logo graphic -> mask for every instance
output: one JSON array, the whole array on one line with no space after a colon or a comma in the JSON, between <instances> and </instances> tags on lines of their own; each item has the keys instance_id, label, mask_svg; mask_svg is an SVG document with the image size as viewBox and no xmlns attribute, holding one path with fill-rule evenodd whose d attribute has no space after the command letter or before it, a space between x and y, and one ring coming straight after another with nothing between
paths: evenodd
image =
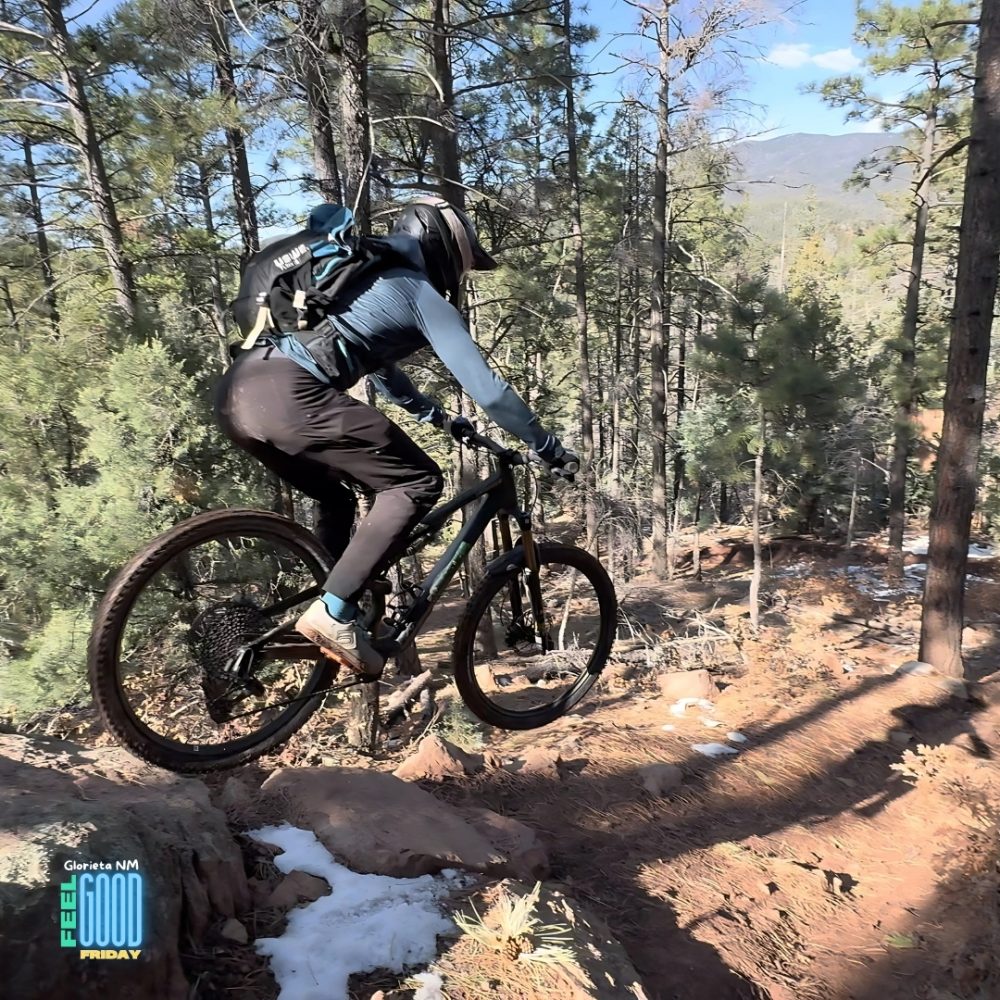
<instances>
[{"instance_id":1,"label":"logo graphic","mask_svg":"<svg viewBox=\"0 0 1000 1000\"><path fill-rule=\"evenodd\" d=\"M65 871L73 873L59 885L60 919L59 923L60 947L79 949L80 959L136 959L140 956L143 937L143 875L138 871L139 862L133 859L124 861L83 863L70 860L64 864Z\"/></svg>"}]
</instances>

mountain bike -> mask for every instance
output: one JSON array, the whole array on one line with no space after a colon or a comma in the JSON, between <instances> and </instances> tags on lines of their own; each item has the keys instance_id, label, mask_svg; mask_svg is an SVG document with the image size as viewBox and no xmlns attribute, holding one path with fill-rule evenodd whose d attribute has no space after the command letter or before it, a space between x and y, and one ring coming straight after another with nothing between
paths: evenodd
<instances>
[{"instance_id":1,"label":"mountain bike","mask_svg":"<svg viewBox=\"0 0 1000 1000\"><path fill-rule=\"evenodd\" d=\"M88 652L89 679L97 708L108 730L134 753L153 764L178 772L207 772L244 764L281 745L322 705L347 710L346 693L365 681L338 666L293 629L302 607L320 595L332 561L316 537L305 527L279 514L254 509L228 509L197 514L155 538L119 571L98 607ZM404 584L392 589L385 574L367 582L361 603L375 647L388 658L398 653L420 632L444 591L479 539L490 533L493 556L455 628L451 664L458 693L475 717L494 727L519 731L544 726L571 710L592 687L608 660L617 630L617 600L611 579L598 560L582 548L534 540L530 514L519 506L515 470L532 459L476 433L465 441L491 454L491 475L426 514L411 532L395 564ZM404 569L464 509L463 523L421 583L406 581ZM521 534L514 542L512 520Z\"/></svg>"}]
</instances>

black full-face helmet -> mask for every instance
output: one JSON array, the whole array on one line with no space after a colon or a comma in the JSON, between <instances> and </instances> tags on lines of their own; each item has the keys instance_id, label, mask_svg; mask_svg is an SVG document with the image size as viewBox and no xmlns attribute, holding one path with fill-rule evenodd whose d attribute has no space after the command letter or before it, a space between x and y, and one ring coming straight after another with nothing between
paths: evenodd
<instances>
[{"instance_id":1,"label":"black full-face helmet","mask_svg":"<svg viewBox=\"0 0 1000 1000\"><path fill-rule=\"evenodd\" d=\"M473 270L493 270L499 265L482 247L472 223L466 214L441 198L424 198L407 205L394 223L392 232L406 234L417 239L420 244L428 277L441 295L455 302L463 279Z\"/></svg>"}]
</instances>

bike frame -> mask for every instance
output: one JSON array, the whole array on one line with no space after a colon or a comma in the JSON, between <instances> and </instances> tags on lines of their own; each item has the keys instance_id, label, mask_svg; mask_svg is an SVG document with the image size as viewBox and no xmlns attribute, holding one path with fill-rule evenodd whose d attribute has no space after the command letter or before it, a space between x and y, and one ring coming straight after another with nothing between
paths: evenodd
<instances>
[{"instance_id":1,"label":"bike frame","mask_svg":"<svg viewBox=\"0 0 1000 1000\"><path fill-rule=\"evenodd\" d=\"M514 519L520 530L526 565L530 573L528 588L536 613L541 614L542 601L538 576L538 560L529 513L518 506L514 468L528 463L527 457L479 434L467 439L471 445L491 451L497 458L496 468L491 475L425 515L406 539L402 555L433 538L454 514L481 499L481 505L466 522L422 582L413 589L412 604L396 614L390 631L373 639L372 645L387 658L397 654L419 631L433 610L439 595L447 587L475 544L486 532L494 519L498 519L503 551L510 552L514 549L509 520ZM317 585L263 610L271 616L319 596L323 589ZM267 644L290 630L292 624L286 621L244 647L245 652L262 652ZM293 644L279 643L269 646L265 655L284 658L301 656L304 649L315 648L299 642ZM384 594L370 583L365 588L372 592L376 605L374 619L380 619L385 611ZM520 593L511 587L512 614L522 614ZM548 638L543 635L543 645L548 646Z\"/></svg>"},{"instance_id":2,"label":"bike frame","mask_svg":"<svg viewBox=\"0 0 1000 1000\"><path fill-rule=\"evenodd\" d=\"M407 541L407 549L413 548L437 534L455 513L482 498L482 503L463 526L414 593L414 601L398 616L399 624L373 643L376 648L387 655L392 655L409 642L420 630L432 611L439 595L447 587L475 544L486 532L494 518L499 522L503 552L513 550L509 519L513 518L519 526L529 568L537 570L537 564L530 515L518 507L513 466L525 463L521 454L499 454L497 467L487 479L464 491L452 500L433 510L420 521Z\"/></svg>"}]
</instances>

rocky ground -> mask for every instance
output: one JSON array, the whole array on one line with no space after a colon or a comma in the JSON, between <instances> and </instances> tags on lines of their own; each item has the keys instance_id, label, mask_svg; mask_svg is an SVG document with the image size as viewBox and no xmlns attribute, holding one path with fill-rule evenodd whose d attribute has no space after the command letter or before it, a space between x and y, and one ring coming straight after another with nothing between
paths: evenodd
<instances>
[{"instance_id":1,"label":"rocky ground","mask_svg":"<svg viewBox=\"0 0 1000 1000\"><path fill-rule=\"evenodd\" d=\"M278 989L253 940L279 934L295 913L331 891L323 877L281 870L276 848L248 835L254 829L283 821L312 831L329 853L355 871L407 877L459 868L447 905L463 927L442 938L423 981L380 971L351 979L352 998L641 997L686 1000L993 1000L1000 995L1000 846L996 835L1000 806L1000 674L998 666L1000 575L991 564L976 566L969 592L971 682L963 687L908 663L916 649L920 572L916 561L901 584L886 583L876 550L847 562L836 551L800 540L772 546L765 625L754 634L744 618L747 558L744 545L720 540L705 552L703 579L634 580L620 595L634 637L577 714L534 733L498 733L479 726L442 686L430 718L419 707L395 724L374 759L348 752L322 713L276 757L206 783L145 769L118 750L84 748L102 740L73 716L38 721L32 734L1 736L0 967L26 970L24 997L70 995L30 989L73 974L74 996L275 997ZM97 978L82 982L42 945L53 911L47 874L61 847L85 844L157 857L157 876L168 891L156 916L166 944L140 984ZM420 645L425 668L444 660L451 625L447 606ZM42 729L77 743L52 743Z\"/></svg>"}]
</instances>

